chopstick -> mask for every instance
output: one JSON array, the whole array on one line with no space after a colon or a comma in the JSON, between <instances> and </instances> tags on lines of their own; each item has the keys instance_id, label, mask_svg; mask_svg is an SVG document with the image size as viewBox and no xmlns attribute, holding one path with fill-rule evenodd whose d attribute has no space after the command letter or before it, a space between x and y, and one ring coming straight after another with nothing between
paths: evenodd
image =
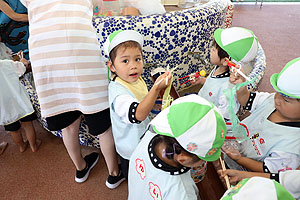
<instances>
[{"instance_id":1,"label":"chopstick","mask_svg":"<svg viewBox=\"0 0 300 200\"><path fill-rule=\"evenodd\" d=\"M165 77L163 78L154 85L159 85L162 81L166 79L166 85L168 85L168 77ZM177 66L171 70L170 73L171 73L179 66ZM169 65L167 65L167 72L169 69Z\"/></svg>"},{"instance_id":2,"label":"chopstick","mask_svg":"<svg viewBox=\"0 0 300 200\"><path fill-rule=\"evenodd\" d=\"M231 188L230 187L230 184L229 179L227 175L224 176L226 177L224 177L227 189ZM225 164L223 159L221 157L219 158L222 168L223 171L226 170Z\"/></svg>"}]
</instances>

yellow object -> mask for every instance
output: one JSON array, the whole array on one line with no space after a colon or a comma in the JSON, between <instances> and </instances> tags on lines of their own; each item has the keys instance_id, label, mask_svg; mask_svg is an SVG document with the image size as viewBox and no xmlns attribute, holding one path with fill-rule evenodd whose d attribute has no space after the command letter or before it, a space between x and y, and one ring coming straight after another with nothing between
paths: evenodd
<instances>
[{"instance_id":1,"label":"yellow object","mask_svg":"<svg viewBox=\"0 0 300 200\"><path fill-rule=\"evenodd\" d=\"M142 78L143 77L139 77L139 78L136 82L132 83L129 83L123 80L118 77L114 80L129 89L135 96L138 100L140 102L145 98L148 93L147 85L146 84Z\"/></svg>"},{"instance_id":2,"label":"yellow object","mask_svg":"<svg viewBox=\"0 0 300 200\"><path fill-rule=\"evenodd\" d=\"M163 96L162 105L162 109L160 110L163 110L169 106L170 106L170 104L173 99L170 95L170 91L172 86L173 79L173 75L170 81L170 84L168 86L165 90Z\"/></svg>"},{"instance_id":3,"label":"yellow object","mask_svg":"<svg viewBox=\"0 0 300 200\"><path fill-rule=\"evenodd\" d=\"M205 77L206 73L204 70L201 70L200 72L200 76Z\"/></svg>"}]
</instances>

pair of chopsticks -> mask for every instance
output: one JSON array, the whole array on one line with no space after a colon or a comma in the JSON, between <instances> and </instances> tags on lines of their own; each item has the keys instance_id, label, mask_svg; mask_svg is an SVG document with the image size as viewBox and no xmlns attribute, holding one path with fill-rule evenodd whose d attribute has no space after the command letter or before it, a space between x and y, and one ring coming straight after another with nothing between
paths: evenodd
<instances>
[{"instance_id":1,"label":"pair of chopsticks","mask_svg":"<svg viewBox=\"0 0 300 200\"><path fill-rule=\"evenodd\" d=\"M154 85L158 85L164 80L166 80L166 85L168 85L168 77L165 77L163 78ZM170 73L171 73L179 66L177 66L171 70ZM169 71L169 65L167 65L167 70L165 71Z\"/></svg>"},{"instance_id":2,"label":"pair of chopsticks","mask_svg":"<svg viewBox=\"0 0 300 200\"><path fill-rule=\"evenodd\" d=\"M227 189L231 188L230 187L230 184L229 179L227 175L224 176L226 177L224 177ZM226 170L225 164L223 159L221 157L219 158L222 168L223 171Z\"/></svg>"}]
</instances>

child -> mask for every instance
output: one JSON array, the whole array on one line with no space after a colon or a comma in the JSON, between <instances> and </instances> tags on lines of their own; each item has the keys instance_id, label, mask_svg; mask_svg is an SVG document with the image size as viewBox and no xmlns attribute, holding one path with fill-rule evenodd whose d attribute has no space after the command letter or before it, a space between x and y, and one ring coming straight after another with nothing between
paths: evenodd
<instances>
[{"instance_id":1,"label":"child","mask_svg":"<svg viewBox=\"0 0 300 200\"><path fill-rule=\"evenodd\" d=\"M299 166L298 170L293 170L281 171L278 173L268 173L254 172L242 171L230 169L224 171L220 170L217 172L219 173L221 177L225 177L226 174L229 177L230 183L235 184L240 181L241 181L246 178L249 178L257 176L266 178L273 179L284 186L291 195L295 198L299 199L300 197L300 168Z\"/></svg>"},{"instance_id":2,"label":"child","mask_svg":"<svg viewBox=\"0 0 300 200\"><path fill-rule=\"evenodd\" d=\"M19 82L19 76L24 74L17 74L16 71L21 71L25 72L26 69L24 65L29 63L24 59L21 60L25 63L19 62L15 62L11 60L0 60L0 79L1 85L0 94L0 106L1 110L0 117L0 125L4 125L5 130L10 132L13 140L18 146L20 152L24 152L28 146L28 142L33 153L37 151L41 142L40 140L36 139L36 133L32 123L36 118L35 112L33 108L26 90L23 85ZM24 142L22 137L22 133L21 126L24 130L28 141ZM14 70L20 68L24 68L20 70Z\"/></svg>"},{"instance_id":3,"label":"child","mask_svg":"<svg viewBox=\"0 0 300 200\"><path fill-rule=\"evenodd\" d=\"M221 200L267 200L265 199L274 200L295 200L291 194L281 185L277 182L276 181L265 178L259 177L255 177L251 178L247 178L241 181L235 186L226 191Z\"/></svg>"},{"instance_id":4,"label":"child","mask_svg":"<svg viewBox=\"0 0 300 200\"><path fill-rule=\"evenodd\" d=\"M121 163L123 175L127 178L129 158L139 142L141 137L144 133L149 122L148 115L150 112L161 89L166 88L170 83L171 75L168 71L162 75L157 79L149 92L145 83L141 76L143 69L142 49L143 43L142 35L135 31L129 30L120 30L112 33L105 43L104 48L105 53L110 59L107 63L110 70L116 75L110 83L109 86L109 99L113 133L117 151L121 157ZM167 80L160 81L160 80L165 79Z\"/></svg>"},{"instance_id":5,"label":"child","mask_svg":"<svg viewBox=\"0 0 300 200\"><path fill-rule=\"evenodd\" d=\"M98 161L99 157L98 153L94 152L84 157L82 156L78 136L81 117L83 115L89 128L89 133L95 136L99 135L100 145L103 154L107 165L109 174L106 184L111 189L116 188L124 179L118 167L117 158L111 129L111 125L108 104L108 93L107 91L108 81L106 77L107 72L103 58L99 56L100 52L99 44L92 23L94 0L75 1L59 0L61 1L43 0L20 0L28 9L30 32L29 45L30 57L35 84L41 108L41 115L46 118L48 127L51 131L62 130L63 140L65 146L76 168L75 181L79 183L86 181L92 168L95 166Z\"/></svg>"},{"instance_id":6,"label":"child","mask_svg":"<svg viewBox=\"0 0 300 200\"><path fill-rule=\"evenodd\" d=\"M173 101L172 105L160 112L151 122L147 131L139 144L131 156L129 164L129 180L128 184L129 192L128 200L143 199L157 199L196 200L198 195L198 189L190 175L190 168L200 166L206 161L216 161L220 156L226 133L226 125L224 120L218 109L212 104L203 98L196 95L189 95L177 99Z\"/></svg>"},{"instance_id":7,"label":"child","mask_svg":"<svg viewBox=\"0 0 300 200\"><path fill-rule=\"evenodd\" d=\"M300 163L300 130L299 126L300 118L300 92L299 88L300 82L300 57L288 62L280 73L273 74L270 81L276 93L255 92L249 92L245 86L236 92L239 103L251 112L251 115L241 122L246 125L249 131L248 140L240 144L240 153L225 150L228 156L238 164L252 171L259 172L267 172L276 173L288 169L296 169ZM231 73L230 80L233 84L241 83L246 80L238 74ZM237 169L237 166L228 166Z\"/></svg>"},{"instance_id":8,"label":"child","mask_svg":"<svg viewBox=\"0 0 300 200\"><path fill-rule=\"evenodd\" d=\"M207 78L204 85L204 78L199 79L201 80L203 85L198 94L209 101L213 103L219 108L225 119L229 119L230 117L227 110L228 102L223 92L231 87L229 81L230 72L230 68L228 67L227 60L231 60L233 62L237 64L245 64L249 62L255 58L257 53L258 46L258 42L256 37L253 32L244 28L236 27L226 29L217 29L214 33L214 39L213 46L210 52L210 60L212 64L216 65ZM239 108L238 102L236 100L235 111L236 113Z\"/></svg>"}]
</instances>

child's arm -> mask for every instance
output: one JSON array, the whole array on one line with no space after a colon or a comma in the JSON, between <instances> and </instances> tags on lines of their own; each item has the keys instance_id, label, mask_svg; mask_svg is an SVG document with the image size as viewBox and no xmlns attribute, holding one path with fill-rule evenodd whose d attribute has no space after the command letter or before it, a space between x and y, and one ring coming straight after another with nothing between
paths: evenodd
<instances>
[{"instance_id":1,"label":"child's arm","mask_svg":"<svg viewBox=\"0 0 300 200\"><path fill-rule=\"evenodd\" d=\"M229 178L230 183L234 185L245 178L250 178L256 176L264 177L266 178L270 178L270 174L268 173L255 172L241 171L232 169L228 169L226 170L218 170L218 174L219 174L221 178L223 178L227 175Z\"/></svg>"},{"instance_id":2,"label":"child's arm","mask_svg":"<svg viewBox=\"0 0 300 200\"><path fill-rule=\"evenodd\" d=\"M28 19L28 15L26 14L21 14L14 12L10 6L5 2L2 0L0 0L0 10L4 13L10 18L13 20L18 21L26 21L27 23Z\"/></svg>"},{"instance_id":3,"label":"child's arm","mask_svg":"<svg viewBox=\"0 0 300 200\"><path fill-rule=\"evenodd\" d=\"M237 91L237 96L238 102L239 102L241 106L246 106L247 103L249 98L250 93L247 88L247 86L245 86L241 88ZM245 78L240 75L240 74L235 72L236 70L234 67L232 72L231 72L229 81L233 84L239 84L245 82ZM243 71L242 68L241 71Z\"/></svg>"},{"instance_id":4,"label":"child's arm","mask_svg":"<svg viewBox=\"0 0 300 200\"><path fill-rule=\"evenodd\" d=\"M240 165L241 165L246 168L254 172L264 172L263 169L263 162L261 162L245 157L242 156L239 152L240 151L235 150L231 151L223 148L222 149L229 157Z\"/></svg>"},{"instance_id":5,"label":"child's arm","mask_svg":"<svg viewBox=\"0 0 300 200\"><path fill-rule=\"evenodd\" d=\"M158 95L161 89L166 88L170 83L170 81L172 76L170 72L168 71L166 72L157 78L153 86L145 98L139 104L136 111L136 119L140 121L141 121L145 120L148 115L153 107L157 98ZM166 85L166 76L168 80ZM160 82L161 79L165 79L161 81Z\"/></svg>"}]
</instances>

